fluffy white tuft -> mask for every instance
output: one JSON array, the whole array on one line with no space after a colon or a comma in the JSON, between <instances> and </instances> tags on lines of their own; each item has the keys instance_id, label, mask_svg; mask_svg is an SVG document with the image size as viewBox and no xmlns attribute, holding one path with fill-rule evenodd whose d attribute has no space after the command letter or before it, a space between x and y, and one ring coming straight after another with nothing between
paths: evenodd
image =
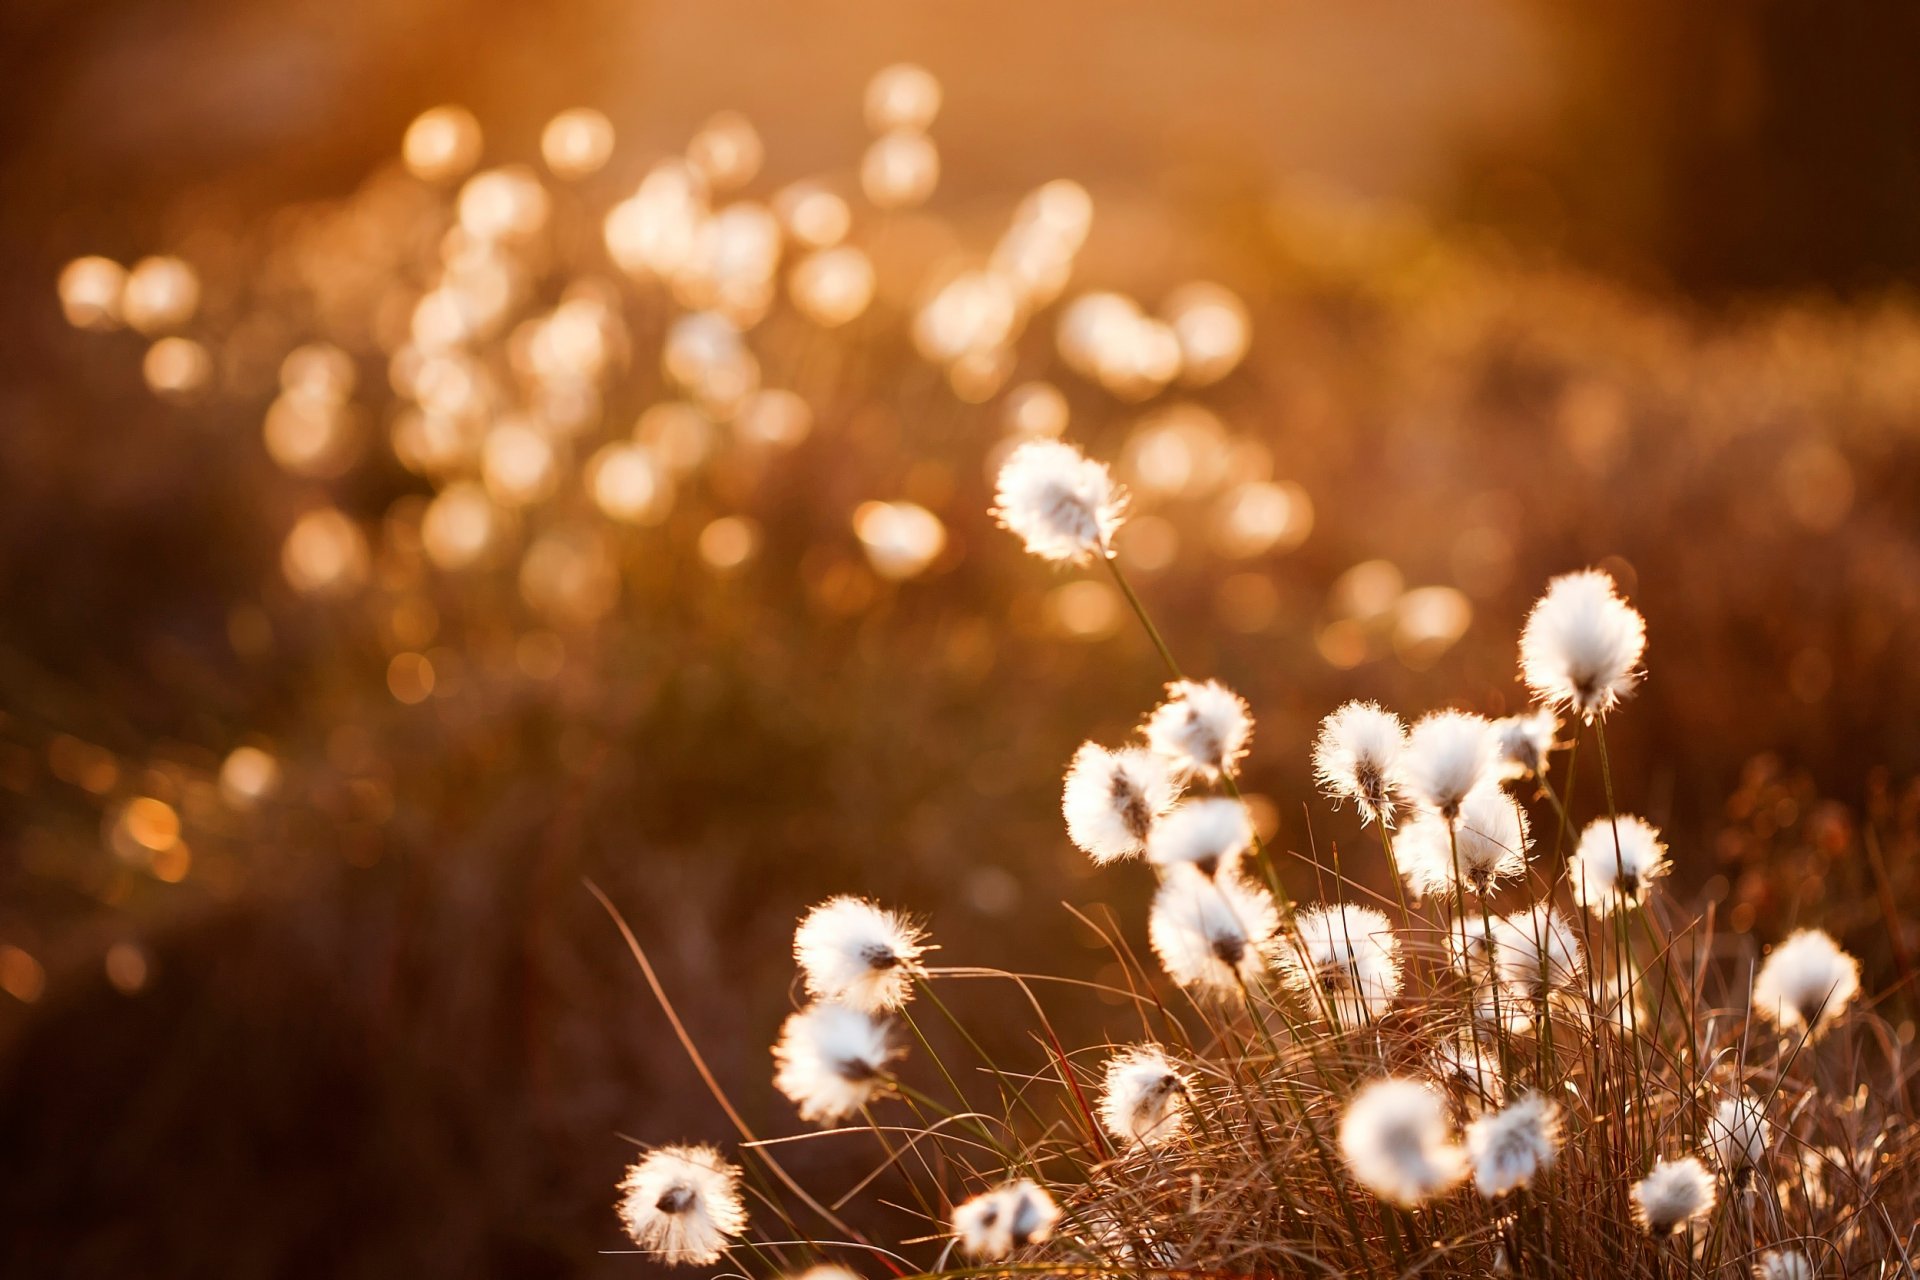
<instances>
[{"instance_id":1,"label":"fluffy white tuft","mask_svg":"<svg viewBox=\"0 0 1920 1280\"><path fill-rule=\"evenodd\" d=\"M1467 1173L1465 1152L1450 1140L1443 1097L1429 1086L1411 1079L1391 1078L1373 1082L1361 1089L1349 1105L1341 1121L1338 1139L1342 1155L1356 1180L1383 1199L1411 1208L1452 1187Z\"/></svg>"},{"instance_id":2,"label":"fluffy white tuft","mask_svg":"<svg viewBox=\"0 0 1920 1280\"><path fill-rule=\"evenodd\" d=\"M1473 1121L1465 1131L1466 1147L1473 1170L1475 1186L1488 1200L1529 1184L1539 1171L1552 1165L1559 1141L1560 1109L1538 1093L1529 1093L1499 1112Z\"/></svg>"},{"instance_id":3,"label":"fluffy white tuft","mask_svg":"<svg viewBox=\"0 0 1920 1280\"><path fill-rule=\"evenodd\" d=\"M1406 744L1406 729L1399 717L1371 702L1349 701L1323 720L1313 752L1315 777L1322 790L1336 803L1351 798L1364 819L1392 826L1399 788L1399 767Z\"/></svg>"},{"instance_id":4,"label":"fluffy white tuft","mask_svg":"<svg viewBox=\"0 0 1920 1280\"><path fill-rule=\"evenodd\" d=\"M1417 721L1409 732L1400 772L1407 797L1444 818L1455 817L1468 794L1494 777L1495 745L1490 723L1484 716L1453 710L1431 713Z\"/></svg>"},{"instance_id":5,"label":"fluffy white tuft","mask_svg":"<svg viewBox=\"0 0 1920 1280\"><path fill-rule=\"evenodd\" d=\"M994 514L1003 526L1022 538L1029 553L1051 561L1082 564L1110 555L1112 539L1125 519L1126 495L1103 463L1086 458L1078 447L1051 439L1024 442L1007 458L998 475Z\"/></svg>"},{"instance_id":6,"label":"fluffy white tuft","mask_svg":"<svg viewBox=\"0 0 1920 1280\"><path fill-rule=\"evenodd\" d=\"M1500 917L1493 923L1495 967L1503 985L1516 994L1540 1000L1555 990L1578 987L1584 975L1584 954L1578 934L1563 914L1549 903L1541 902L1526 910Z\"/></svg>"},{"instance_id":7,"label":"fluffy white tuft","mask_svg":"<svg viewBox=\"0 0 1920 1280\"><path fill-rule=\"evenodd\" d=\"M1859 992L1859 961L1841 949L1824 930L1799 930L1775 948L1761 967L1754 983L1752 1001L1755 1012L1785 1028L1806 1027L1810 1037L1820 1035L1845 1009Z\"/></svg>"},{"instance_id":8,"label":"fluffy white tuft","mask_svg":"<svg viewBox=\"0 0 1920 1280\"><path fill-rule=\"evenodd\" d=\"M1763 1251L1755 1264L1753 1274L1756 1280L1814 1280L1815 1270L1808 1256L1797 1249Z\"/></svg>"},{"instance_id":9,"label":"fluffy white tuft","mask_svg":"<svg viewBox=\"0 0 1920 1280\"><path fill-rule=\"evenodd\" d=\"M1614 580L1602 570L1588 570L1556 577L1530 613L1523 630L1520 647L1521 674L1528 687L1549 707L1565 710L1589 722L1604 715L1634 690L1642 675L1640 667L1646 643L1644 618L1618 595Z\"/></svg>"},{"instance_id":10,"label":"fluffy white tuft","mask_svg":"<svg viewBox=\"0 0 1920 1280\"><path fill-rule=\"evenodd\" d=\"M1417 894L1440 894L1450 905L1458 892L1484 896L1526 871L1529 828L1524 812L1498 784L1486 783L1466 795L1452 824L1429 811L1416 815L1395 840L1394 851L1401 870Z\"/></svg>"},{"instance_id":11,"label":"fluffy white tuft","mask_svg":"<svg viewBox=\"0 0 1920 1280\"><path fill-rule=\"evenodd\" d=\"M1180 1135L1185 1119L1184 1105L1188 1083L1186 1077L1158 1045L1142 1045L1128 1048L1110 1058L1105 1066L1104 1085L1099 1107L1100 1119L1110 1134L1124 1144L1160 1145Z\"/></svg>"},{"instance_id":12,"label":"fluffy white tuft","mask_svg":"<svg viewBox=\"0 0 1920 1280\"><path fill-rule=\"evenodd\" d=\"M1192 865L1209 876L1235 870L1254 837L1252 822L1245 805L1235 798L1207 798L1187 802L1174 808L1155 823L1147 839L1147 859L1163 870L1179 865Z\"/></svg>"},{"instance_id":13,"label":"fluffy white tuft","mask_svg":"<svg viewBox=\"0 0 1920 1280\"><path fill-rule=\"evenodd\" d=\"M720 1260L729 1238L742 1234L748 1222L738 1187L740 1171L708 1146L667 1146L650 1151L627 1169L619 1187L620 1195L617 1210L627 1234L640 1249L669 1264L708 1265Z\"/></svg>"},{"instance_id":14,"label":"fluffy white tuft","mask_svg":"<svg viewBox=\"0 0 1920 1280\"><path fill-rule=\"evenodd\" d=\"M1280 948L1278 963L1285 986L1304 995L1310 1007L1331 1017L1338 1025L1352 1027L1370 1023L1384 1014L1400 992L1402 979L1397 940L1386 917L1378 911L1349 903L1303 909L1294 916L1294 930Z\"/></svg>"},{"instance_id":15,"label":"fluffy white tuft","mask_svg":"<svg viewBox=\"0 0 1920 1280\"><path fill-rule=\"evenodd\" d=\"M901 915L858 897L836 896L814 907L795 929L794 952L809 994L819 999L837 1001L869 1013L901 1008L910 998L919 958L925 952L924 932Z\"/></svg>"},{"instance_id":16,"label":"fluffy white tuft","mask_svg":"<svg viewBox=\"0 0 1920 1280\"><path fill-rule=\"evenodd\" d=\"M1598 917L1604 917L1623 904L1633 906L1643 904L1655 880L1667 873L1669 865L1659 831L1638 817L1623 815L1616 820L1606 817L1596 818L1584 830L1570 862L1569 873L1574 901Z\"/></svg>"},{"instance_id":17,"label":"fluffy white tuft","mask_svg":"<svg viewBox=\"0 0 1920 1280\"><path fill-rule=\"evenodd\" d=\"M1070 839L1099 865L1142 853L1153 822L1172 808L1181 790L1164 759L1139 747L1110 751L1089 741L1079 748L1067 772L1063 789L1062 810Z\"/></svg>"},{"instance_id":18,"label":"fluffy white tuft","mask_svg":"<svg viewBox=\"0 0 1920 1280\"><path fill-rule=\"evenodd\" d=\"M797 1105L801 1118L831 1124L853 1114L889 1089L888 1069L899 1053L893 1043L891 1023L848 1005L823 1001L788 1016L774 1050L776 1087Z\"/></svg>"},{"instance_id":19,"label":"fluffy white tuft","mask_svg":"<svg viewBox=\"0 0 1920 1280\"><path fill-rule=\"evenodd\" d=\"M1530 713L1502 718L1492 722L1492 731L1496 745L1497 768L1503 781L1511 781L1531 776L1543 777L1547 771L1549 755L1560 727L1560 721L1550 709L1540 708Z\"/></svg>"},{"instance_id":20,"label":"fluffy white tuft","mask_svg":"<svg viewBox=\"0 0 1920 1280\"><path fill-rule=\"evenodd\" d=\"M1179 984L1231 995L1260 978L1279 926L1278 912L1269 892L1234 875L1211 879L1188 864L1172 867L1156 894L1149 919L1149 938L1167 973Z\"/></svg>"},{"instance_id":21,"label":"fluffy white tuft","mask_svg":"<svg viewBox=\"0 0 1920 1280\"><path fill-rule=\"evenodd\" d=\"M952 1219L953 1230L963 1252L976 1259L995 1261L1010 1257L1018 1248L1048 1240L1061 1212L1046 1191L1030 1180L1021 1179L985 1192L954 1207Z\"/></svg>"},{"instance_id":22,"label":"fluffy white tuft","mask_svg":"<svg viewBox=\"0 0 1920 1280\"><path fill-rule=\"evenodd\" d=\"M1180 679L1167 685L1167 699L1152 711L1143 727L1149 747L1182 776L1199 776L1212 780L1237 774L1239 761L1246 755L1253 727L1250 711L1244 699L1216 681L1198 682Z\"/></svg>"},{"instance_id":23,"label":"fluffy white tuft","mask_svg":"<svg viewBox=\"0 0 1920 1280\"><path fill-rule=\"evenodd\" d=\"M1497 1045L1482 1041L1473 1029L1465 1029L1439 1042L1434 1051L1435 1072L1442 1081L1457 1086L1473 1104L1498 1103L1505 1095L1506 1089Z\"/></svg>"},{"instance_id":24,"label":"fluffy white tuft","mask_svg":"<svg viewBox=\"0 0 1920 1280\"><path fill-rule=\"evenodd\" d=\"M1709 1211L1717 1199L1714 1178L1697 1157L1687 1156L1679 1159L1658 1161L1648 1175L1634 1185L1630 1192L1636 1218L1651 1235L1662 1237L1675 1233L1692 1219Z\"/></svg>"},{"instance_id":25,"label":"fluffy white tuft","mask_svg":"<svg viewBox=\"0 0 1920 1280\"><path fill-rule=\"evenodd\" d=\"M1706 1125L1706 1145L1720 1167L1739 1186L1744 1186L1764 1158L1771 1136L1771 1127L1760 1104L1748 1095L1723 1099L1708 1118Z\"/></svg>"}]
</instances>

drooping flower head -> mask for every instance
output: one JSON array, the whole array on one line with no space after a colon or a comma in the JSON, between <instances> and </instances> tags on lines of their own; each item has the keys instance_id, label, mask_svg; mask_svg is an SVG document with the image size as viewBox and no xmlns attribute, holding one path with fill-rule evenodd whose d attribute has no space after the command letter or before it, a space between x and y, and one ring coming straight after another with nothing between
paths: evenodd
<instances>
[{"instance_id":1,"label":"drooping flower head","mask_svg":"<svg viewBox=\"0 0 1920 1280\"><path fill-rule=\"evenodd\" d=\"M741 1235L748 1221L738 1189L740 1171L708 1146L665 1146L648 1152L627 1169L619 1188L618 1212L628 1235L639 1248L665 1263L706 1266L720 1260L729 1238Z\"/></svg>"},{"instance_id":2,"label":"drooping flower head","mask_svg":"<svg viewBox=\"0 0 1920 1280\"><path fill-rule=\"evenodd\" d=\"M1411 728L1402 760L1401 776L1407 796L1447 821L1455 817L1466 797L1493 776L1495 746L1489 722L1483 716L1449 709L1424 716Z\"/></svg>"},{"instance_id":3,"label":"drooping flower head","mask_svg":"<svg viewBox=\"0 0 1920 1280\"><path fill-rule=\"evenodd\" d=\"M1618 596L1614 580L1603 571L1591 569L1554 578L1525 623L1520 646L1521 676L1535 695L1552 708L1563 709L1589 722L1606 713L1634 690L1642 675L1640 664L1646 647L1645 624L1642 615Z\"/></svg>"},{"instance_id":4,"label":"drooping flower head","mask_svg":"<svg viewBox=\"0 0 1920 1280\"><path fill-rule=\"evenodd\" d=\"M1029 1179L1022 1179L999 1186L959 1204L953 1211L952 1226L963 1252L978 1260L997 1261L1010 1257L1017 1249L1049 1239L1061 1212L1047 1192Z\"/></svg>"},{"instance_id":5,"label":"drooping flower head","mask_svg":"<svg viewBox=\"0 0 1920 1280\"><path fill-rule=\"evenodd\" d=\"M1559 1140L1560 1112L1558 1106L1537 1093L1528 1093L1497 1113L1477 1119L1466 1128L1466 1146L1477 1190L1489 1200L1529 1184L1539 1171L1553 1164Z\"/></svg>"},{"instance_id":6,"label":"drooping flower head","mask_svg":"<svg viewBox=\"0 0 1920 1280\"><path fill-rule=\"evenodd\" d=\"M1179 865L1191 865L1208 876L1234 871L1253 839L1253 826L1245 805L1239 800L1227 798L1205 798L1180 804L1156 821L1147 839L1147 859L1163 870Z\"/></svg>"},{"instance_id":7,"label":"drooping flower head","mask_svg":"<svg viewBox=\"0 0 1920 1280\"><path fill-rule=\"evenodd\" d=\"M1717 1197L1714 1178L1697 1157L1687 1156L1674 1160L1659 1160L1647 1176L1634 1185L1630 1193L1636 1217L1651 1236L1662 1237L1672 1235L1694 1218L1710 1211Z\"/></svg>"},{"instance_id":8,"label":"drooping flower head","mask_svg":"<svg viewBox=\"0 0 1920 1280\"><path fill-rule=\"evenodd\" d=\"M1159 1145L1179 1136L1185 1117L1184 1105L1188 1083L1184 1074L1158 1045L1140 1045L1120 1051L1106 1062L1099 1114L1108 1132L1123 1144Z\"/></svg>"},{"instance_id":9,"label":"drooping flower head","mask_svg":"<svg viewBox=\"0 0 1920 1280\"><path fill-rule=\"evenodd\" d=\"M1722 1100L1708 1118L1706 1125L1706 1145L1720 1167L1737 1186L1744 1186L1762 1161L1771 1137L1771 1127L1760 1104L1745 1094Z\"/></svg>"},{"instance_id":10,"label":"drooping flower head","mask_svg":"<svg viewBox=\"0 0 1920 1280\"><path fill-rule=\"evenodd\" d=\"M1152 711L1143 728L1150 748L1182 776L1199 776L1212 780L1238 773L1238 762L1246 755L1252 731L1252 718L1245 700L1216 681L1178 680L1167 685L1167 699Z\"/></svg>"},{"instance_id":11,"label":"drooping flower head","mask_svg":"<svg viewBox=\"0 0 1920 1280\"><path fill-rule=\"evenodd\" d=\"M1070 839L1099 865L1142 853L1153 822L1173 807L1181 791L1164 758L1139 747L1110 751L1088 741L1076 753L1064 780L1062 807Z\"/></svg>"},{"instance_id":12,"label":"drooping flower head","mask_svg":"<svg viewBox=\"0 0 1920 1280\"><path fill-rule=\"evenodd\" d=\"M1392 826L1398 797L1400 760L1406 744L1406 729L1399 717L1371 702L1349 701L1323 720L1314 749L1315 778L1323 791L1337 804L1344 799L1352 799L1364 820Z\"/></svg>"},{"instance_id":13,"label":"drooping flower head","mask_svg":"<svg viewBox=\"0 0 1920 1280\"><path fill-rule=\"evenodd\" d=\"M1807 1027L1810 1038L1821 1034L1847 1007L1859 991L1859 961L1839 948L1830 935L1816 928L1797 931L1773 950L1759 971L1753 986L1753 1011L1784 1028Z\"/></svg>"},{"instance_id":14,"label":"drooping flower head","mask_svg":"<svg viewBox=\"0 0 1920 1280\"><path fill-rule=\"evenodd\" d=\"M910 998L920 956L925 952L924 932L901 915L858 897L836 896L814 907L799 924L794 939L794 956L802 969L809 994L819 999L837 1001L871 1014L900 1007Z\"/></svg>"},{"instance_id":15,"label":"drooping flower head","mask_svg":"<svg viewBox=\"0 0 1920 1280\"><path fill-rule=\"evenodd\" d=\"M1465 1152L1450 1139L1442 1095L1421 1082L1404 1078L1391 1078L1373 1082L1360 1090L1343 1114L1338 1137L1342 1156L1356 1180L1383 1199L1411 1208L1455 1185L1467 1171Z\"/></svg>"},{"instance_id":16,"label":"drooping flower head","mask_svg":"<svg viewBox=\"0 0 1920 1280\"><path fill-rule=\"evenodd\" d=\"M1584 954L1578 934L1560 911L1549 903L1541 902L1526 910L1500 917L1494 924L1494 952L1497 971L1503 985L1515 993L1541 1000L1555 990L1577 988L1584 976Z\"/></svg>"},{"instance_id":17,"label":"drooping flower head","mask_svg":"<svg viewBox=\"0 0 1920 1280\"><path fill-rule=\"evenodd\" d=\"M1511 781L1531 776L1543 777L1547 771L1549 756L1561 724L1551 710L1543 707L1530 713L1502 718L1491 722L1496 746L1497 767L1502 781Z\"/></svg>"},{"instance_id":18,"label":"drooping flower head","mask_svg":"<svg viewBox=\"0 0 1920 1280\"><path fill-rule=\"evenodd\" d=\"M788 1016L774 1050L776 1087L797 1106L802 1119L832 1124L853 1114L889 1090L888 1068L900 1054L893 1041L891 1023L849 1005L822 1001Z\"/></svg>"},{"instance_id":19,"label":"drooping flower head","mask_svg":"<svg viewBox=\"0 0 1920 1280\"><path fill-rule=\"evenodd\" d=\"M1343 903L1302 909L1294 917L1294 931L1279 947L1277 961L1285 986L1303 995L1310 1009L1325 1013L1340 1026L1353 1027L1373 1022L1387 1011L1401 989L1402 974L1398 955L1398 940L1384 914L1363 906Z\"/></svg>"},{"instance_id":20,"label":"drooping flower head","mask_svg":"<svg viewBox=\"0 0 1920 1280\"><path fill-rule=\"evenodd\" d=\"M1530 830L1523 810L1496 784L1488 782L1467 794L1451 827L1435 813L1420 812L1396 838L1394 851L1402 872L1417 894L1437 894L1445 904L1452 904L1457 892L1486 896L1502 883L1525 873Z\"/></svg>"},{"instance_id":21,"label":"drooping flower head","mask_svg":"<svg viewBox=\"0 0 1920 1280\"><path fill-rule=\"evenodd\" d=\"M1113 479L1106 464L1086 458L1078 447L1055 440L1032 440L1018 446L1001 466L993 513L1002 525L1023 539L1028 552L1047 560L1083 565L1111 554L1112 539L1124 521L1127 494Z\"/></svg>"},{"instance_id":22,"label":"drooping flower head","mask_svg":"<svg viewBox=\"0 0 1920 1280\"><path fill-rule=\"evenodd\" d=\"M1236 876L1210 878L1189 865L1171 868L1155 896L1149 920L1149 940L1167 972L1178 984L1233 996L1262 975L1280 921L1271 893Z\"/></svg>"},{"instance_id":23,"label":"drooping flower head","mask_svg":"<svg viewBox=\"0 0 1920 1280\"><path fill-rule=\"evenodd\" d=\"M1595 818L1584 830L1568 868L1574 901L1598 917L1605 917L1623 903L1628 906L1642 905L1654 882L1670 868L1659 831L1638 817L1622 815L1616 820L1606 817Z\"/></svg>"}]
</instances>

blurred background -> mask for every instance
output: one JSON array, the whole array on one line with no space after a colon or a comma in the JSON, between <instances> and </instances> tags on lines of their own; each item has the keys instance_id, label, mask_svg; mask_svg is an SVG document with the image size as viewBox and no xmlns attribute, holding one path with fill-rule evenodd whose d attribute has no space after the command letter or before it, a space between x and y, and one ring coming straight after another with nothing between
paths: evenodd
<instances>
[{"instance_id":1,"label":"blurred background","mask_svg":"<svg viewBox=\"0 0 1920 1280\"><path fill-rule=\"evenodd\" d=\"M1107 581L1032 562L987 516L992 469L1014 440L1061 433L1113 462L1138 499L1120 552L1186 667L1239 688L1260 720L1246 782L1281 848L1351 844L1348 872L1383 888L1371 842L1309 794L1306 754L1317 719L1345 698L1514 711L1517 628L1549 575L1600 563L1649 617L1651 678L1613 730L1621 799L1667 831L1681 898L1708 906L1734 955L1819 919L1891 987L1915 946L1920 510L1920 86L1909 71L1920 19L1909 6L1146 3L421 3L25 2L0 14L0 990L0 1241L19 1274L632 1274L609 1202L634 1142L728 1137L584 877L629 918L729 1092L763 1133L800 1129L768 1085L767 1046L791 998L788 931L811 901L848 890L927 913L945 961L1112 977L1109 958L1063 900L1141 940L1148 876L1088 869L1058 822L1058 776L1081 739L1120 740L1158 697L1158 663ZM869 1157L829 1141L796 1148L794 1166L839 1188ZM989 1048L1032 1057L1029 1028L995 1020L993 993L965 994ZM1063 994L1048 1011L1084 1043L1113 1010Z\"/></svg>"}]
</instances>

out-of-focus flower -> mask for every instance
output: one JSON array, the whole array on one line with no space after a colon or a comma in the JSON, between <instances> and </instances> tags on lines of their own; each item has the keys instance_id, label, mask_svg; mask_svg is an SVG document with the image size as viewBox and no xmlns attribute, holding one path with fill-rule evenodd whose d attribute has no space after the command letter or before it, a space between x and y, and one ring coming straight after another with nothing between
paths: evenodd
<instances>
[{"instance_id":1,"label":"out-of-focus flower","mask_svg":"<svg viewBox=\"0 0 1920 1280\"><path fill-rule=\"evenodd\" d=\"M1002 1185L962 1203L953 1210L952 1227L964 1253L979 1260L996 1261L1010 1257L1017 1249L1048 1240L1061 1212L1047 1192L1030 1180L1022 1179Z\"/></svg>"},{"instance_id":2,"label":"out-of-focus flower","mask_svg":"<svg viewBox=\"0 0 1920 1280\"><path fill-rule=\"evenodd\" d=\"M1760 1104L1748 1095L1742 1095L1721 1100L1707 1120L1705 1144L1719 1166L1737 1186L1744 1186L1764 1159L1771 1134L1771 1127Z\"/></svg>"},{"instance_id":3,"label":"out-of-focus flower","mask_svg":"<svg viewBox=\"0 0 1920 1280\"><path fill-rule=\"evenodd\" d=\"M1488 1200L1529 1184L1539 1171L1553 1164L1559 1139L1560 1108L1537 1093L1529 1093L1495 1114L1482 1117L1469 1125L1465 1133L1467 1153L1472 1164L1475 1186Z\"/></svg>"},{"instance_id":4,"label":"out-of-focus flower","mask_svg":"<svg viewBox=\"0 0 1920 1280\"><path fill-rule=\"evenodd\" d=\"M1345 1110L1339 1129L1339 1149L1356 1180L1379 1197L1405 1207L1414 1207L1454 1186L1468 1172L1465 1152L1450 1139L1443 1096L1425 1084L1412 1079L1392 1078L1374 1082L1362 1088Z\"/></svg>"},{"instance_id":5,"label":"out-of-focus flower","mask_svg":"<svg viewBox=\"0 0 1920 1280\"><path fill-rule=\"evenodd\" d=\"M892 1039L892 1023L845 1004L822 1001L788 1016L774 1050L776 1087L797 1106L802 1119L831 1124L856 1113L889 1090L888 1067L899 1055Z\"/></svg>"},{"instance_id":6,"label":"out-of-focus flower","mask_svg":"<svg viewBox=\"0 0 1920 1280\"><path fill-rule=\"evenodd\" d=\"M1847 1008L1859 990L1859 961L1839 948L1831 936L1818 929L1799 930L1774 948L1760 969L1753 985L1752 1011L1784 1028L1805 1027L1810 1037L1818 1036Z\"/></svg>"},{"instance_id":7,"label":"out-of-focus flower","mask_svg":"<svg viewBox=\"0 0 1920 1280\"><path fill-rule=\"evenodd\" d=\"M1070 839L1099 865L1143 852L1153 823L1175 805L1181 790L1164 759L1138 747L1110 751L1088 741L1079 748L1067 772L1063 789L1062 808Z\"/></svg>"},{"instance_id":8,"label":"out-of-focus flower","mask_svg":"<svg viewBox=\"0 0 1920 1280\"><path fill-rule=\"evenodd\" d=\"M1491 776L1494 764L1494 743L1489 722L1480 715L1449 709L1424 716L1410 729L1401 761L1401 778L1407 797L1449 820L1457 817L1464 799Z\"/></svg>"},{"instance_id":9,"label":"out-of-focus flower","mask_svg":"<svg viewBox=\"0 0 1920 1280\"><path fill-rule=\"evenodd\" d=\"M1246 756L1254 724L1246 701L1217 681L1177 680L1167 685L1167 699L1151 712L1143 728L1149 746L1183 776L1196 775L1213 780L1238 774L1239 762Z\"/></svg>"},{"instance_id":10,"label":"out-of-focus flower","mask_svg":"<svg viewBox=\"0 0 1920 1280\"><path fill-rule=\"evenodd\" d=\"M1146 855L1162 871L1177 865L1189 865L1209 876L1236 873L1241 858L1251 844L1255 833L1245 805L1239 800L1222 797L1195 799L1175 806L1153 823L1146 840Z\"/></svg>"},{"instance_id":11,"label":"out-of-focus flower","mask_svg":"<svg viewBox=\"0 0 1920 1280\"><path fill-rule=\"evenodd\" d=\"M1716 1198L1714 1179L1697 1157L1687 1156L1674 1160L1659 1160L1648 1175L1633 1186L1630 1193L1637 1219L1651 1236L1660 1237L1672 1235L1694 1218L1711 1210Z\"/></svg>"},{"instance_id":12,"label":"out-of-focus flower","mask_svg":"<svg viewBox=\"0 0 1920 1280\"><path fill-rule=\"evenodd\" d=\"M1548 767L1548 758L1560 726L1558 718L1548 709L1540 708L1530 713L1502 718L1492 722L1499 771L1504 782L1529 777L1544 777Z\"/></svg>"}]
</instances>

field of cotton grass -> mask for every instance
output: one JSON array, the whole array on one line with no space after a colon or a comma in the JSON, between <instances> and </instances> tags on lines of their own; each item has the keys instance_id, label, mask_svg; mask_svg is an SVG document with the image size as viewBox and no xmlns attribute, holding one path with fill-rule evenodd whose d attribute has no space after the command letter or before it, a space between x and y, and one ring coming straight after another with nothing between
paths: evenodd
<instances>
[{"instance_id":1,"label":"field of cotton grass","mask_svg":"<svg viewBox=\"0 0 1920 1280\"><path fill-rule=\"evenodd\" d=\"M11 611L0 649L0 1138L26 1169L0 1186L0 1234L39 1272L203 1274L209 1221L234 1274L710 1274L781 1280L935 1276L1912 1276L1918 1249L1912 978L1920 934L1920 555L1914 537L1920 312L1907 295L1705 302L1634 283L1467 222L1309 177L1160 180L1029 140L1042 176L976 191L942 140L955 96L928 66L895 62L848 95L833 146L784 156L778 122L726 110L666 125L570 106L525 129L451 102L420 110L329 192L236 212L197 191L169 219L53 220L30 237L28 359L0 463L22 478L0 537Z\"/></svg>"}]
</instances>

